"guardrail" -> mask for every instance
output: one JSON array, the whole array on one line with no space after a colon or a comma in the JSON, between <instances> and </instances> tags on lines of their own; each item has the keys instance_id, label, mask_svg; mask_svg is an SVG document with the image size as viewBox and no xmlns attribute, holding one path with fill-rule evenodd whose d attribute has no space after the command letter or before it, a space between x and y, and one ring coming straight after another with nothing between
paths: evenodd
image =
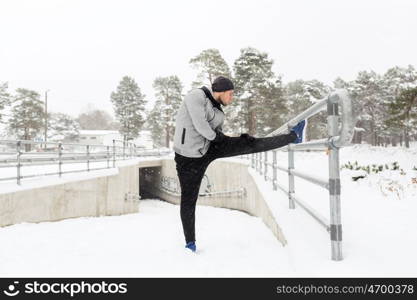
<instances>
[{"instance_id":1,"label":"guardrail","mask_svg":"<svg viewBox=\"0 0 417 300\"><path fill-rule=\"evenodd\" d=\"M315 104L276 130L266 136L271 136L286 133L299 122L313 116L327 108L327 125L328 137L323 139L306 142L298 144L292 144L272 151L272 162L268 162L268 153L261 153L251 154L251 167L264 176L265 180L272 180L273 190L280 189L288 195L290 209L295 209L295 202L301 207L330 233L331 245L331 256L332 260L342 260L342 235L341 212L341 200L340 202L341 189L339 167L339 149L349 145L353 135L354 125L354 119L352 111L352 102L346 90L338 90ZM328 190L330 201L330 221L308 205L295 194L294 175ZM304 151L305 150L328 150L329 174L328 179L318 177L314 175L295 170L294 161L294 151ZM277 164L277 151L288 151L288 166L285 166ZM277 182L277 171L283 171L288 173L288 188ZM272 178L268 172L268 167L272 167ZM341 115L339 115L339 107L341 111Z\"/></svg>"},{"instance_id":2,"label":"guardrail","mask_svg":"<svg viewBox=\"0 0 417 300\"><path fill-rule=\"evenodd\" d=\"M60 177L64 174L106 169L116 166L116 161L123 160L135 157L148 156L161 156L169 153L169 151L151 150L142 150L132 143L117 140L113 140L112 145L82 144L54 142L40 142L24 140L0 140L0 145L4 145L4 151L0 153L0 181L6 181L15 180L19 186L22 179L43 176L57 175ZM38 168L31 170L33 174L25 175L22 174L22 168L26 167L38 167L43 165L49 172L40 173ZM14 176L10 176L11 173L10 168L15 168ZM76 168L78 164L83 164L83 168ZM68 166L68 170L63 170L63 165ZM9 169L7 173L3 171ZM48 165L53 167L48 168Z\"/></svg>"}]
</instances>

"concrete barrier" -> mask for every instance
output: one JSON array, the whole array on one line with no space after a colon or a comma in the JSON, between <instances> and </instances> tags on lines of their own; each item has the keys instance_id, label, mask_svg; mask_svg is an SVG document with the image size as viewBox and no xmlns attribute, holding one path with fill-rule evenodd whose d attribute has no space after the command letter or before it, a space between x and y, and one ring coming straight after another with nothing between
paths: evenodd
<instances>
[{"instance_id":1,"label":"concrete barrier","mask_svg":"<svg viewBox=\"0 0 417 300\"><path fill-rule=\"evenodd\" d=\"M132 201L132 195L138 194L139 186L139 172L137 163L132 165L122 166L112 170L112 174L104 175L108 170L79 174L79 179L62 179L63 183L58 180L51 178L57 184L50 184L50 181L38 179L39 187L27 189L24 185L11 192L0 192L0 226L5 226L25 222L55 221L69 218L111 215L117 215L138 212L138 201ZM49 184L41 186L43 182L49 182ZM72 178L76 178L73 173Z\"/></svg>"}]
</instances>

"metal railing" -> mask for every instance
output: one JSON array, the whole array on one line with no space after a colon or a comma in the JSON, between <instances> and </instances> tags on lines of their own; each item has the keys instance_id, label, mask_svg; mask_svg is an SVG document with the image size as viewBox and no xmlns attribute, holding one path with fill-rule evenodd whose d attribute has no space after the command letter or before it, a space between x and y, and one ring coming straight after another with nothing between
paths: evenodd
<instances>
[{"instance_id":1,"label":"metal railing","mask_svg":"<svg viewBox=\"0 0 417 300\"><path fill-rule=\"evenodd\" d=\"M82 144L54 142L40 142L24 140L0 140L0 144L3 148L0 152L0 181L7 181L16 180L17 184L21 185L21 179L43 176L58 175L60 178L63 174L83 172L112 168L116 167L116 161L130 159L135 157L150 156L159 156L168 154L171 151L162 151L157 149L147 150L143 150L132 143L118 140L113 140L112 145ZM34 167L30 175L23 175L21 171L31 169L30 167ZM40 172L38 166L43 166L49 172ZM67 166L67 170L63 170L63 166Z\"/></svg>"},{"instance_id":2,"label":"metal railing","mask_svg":"<svg viewBox=\"0 0 417 300\"><path fill-rule=\"evenodd\" d=\"M276 130L266 136L270 136L287 133L299 122L315 115L327 108L327 127L328 137L323 139L315 140L297 144L292 144L272 151L272 162L268 162L268 153L256 153L246 157L251 160L251 167L264 176L265 180L272 181L273 190L280 189L288 195L290 209L295 209L295 202L301 207L330 233L331 245L331 256L332 260L342 260L342 235L341 212L341 200L340 202L341 189L339 167L339 149L350 144L353 135L354 125L354 119L352 111L352 102L346 90L338 90L315 104ZM329 191L330 205L330 221L308 205L295 194L294 176L296 176L319 186ZM328 151L329 173L328 179L321 178L314 175L295 170L294 161L294 151L304 151L305 150L324 150ZM288 151L288 166L279 165L277 162L277 151ZM277 171L288 172L288 188L279 183L277 179ZM268 172L268 167L272 167L272 177ZM341 111L341 115L339 115L339 107Z\"/></svg>"}]
</instances>

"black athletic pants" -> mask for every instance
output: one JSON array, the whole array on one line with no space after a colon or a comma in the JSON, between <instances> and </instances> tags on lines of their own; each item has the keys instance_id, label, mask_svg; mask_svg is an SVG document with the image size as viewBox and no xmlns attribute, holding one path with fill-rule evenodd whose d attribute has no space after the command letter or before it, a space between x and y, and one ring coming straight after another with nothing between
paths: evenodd
<instances>
[{"instance_id":1,"label":"black athletic pants","mask_svg":"<svg viewBox=\"0 0 417 300\"><path fill-rule=\"evenodd\" d=\"M175 153L175 158L177 173L179 178L181 190L181 202L180 209L182 224L186 242L195 241L195 212L196 204L202 179L209 164L216 159L221 158L267 151L285 146L295 141L296 137L294 132L289 134L263 138L255 138L251 141L246 137L228 137L221 143L212 143L204 156L197 158L190 158Z\"/></svg>"}]
</instances>

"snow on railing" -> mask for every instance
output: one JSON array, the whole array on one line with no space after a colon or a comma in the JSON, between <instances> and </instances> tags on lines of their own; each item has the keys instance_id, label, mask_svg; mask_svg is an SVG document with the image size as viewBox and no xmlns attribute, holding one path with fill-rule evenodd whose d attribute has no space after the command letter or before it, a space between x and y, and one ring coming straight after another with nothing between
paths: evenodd
<instances>
[{"instance_id":1,"label":"snow on railing","mask_svg":"<svg viewBox=\"0 0 417 300\"><path fill-rule=\"evenodd\" d=\"M268 162L268 153L258 153L245 156L251 160L251 167L264 176L266 181L272 181L273 190L280 189L288 195L290 209L295 209L295 202L299 205L330 233L331 245L331 256L332 260L342 260L342 239L341 206L340 199L341 189L339 167L339 149L346 146L349 146L352 138L355 124L352 109L352 102L346 90L337 90L316 103L276 130L266 136L271 136L286 133L299 122L315 115L327 108L327 125L328 137L324 139L310 141L298 144L292 144L272 151L272 163ZM330 201L330 222L298 197L295 193L294 175L328 190ZM327 150L329 157L329 174L328 179L321 178L314 175L295 170L294 163L294 152L304 150ZM288 151L288 166L284 166L277 164L277 151ZM277 182L277 170L283 171L288 173L288 188ZM272 178L268 173L268 167L272 167ZM339 107L341 110L341 115L339 115Z\"/></svg>"}]
</instances>

